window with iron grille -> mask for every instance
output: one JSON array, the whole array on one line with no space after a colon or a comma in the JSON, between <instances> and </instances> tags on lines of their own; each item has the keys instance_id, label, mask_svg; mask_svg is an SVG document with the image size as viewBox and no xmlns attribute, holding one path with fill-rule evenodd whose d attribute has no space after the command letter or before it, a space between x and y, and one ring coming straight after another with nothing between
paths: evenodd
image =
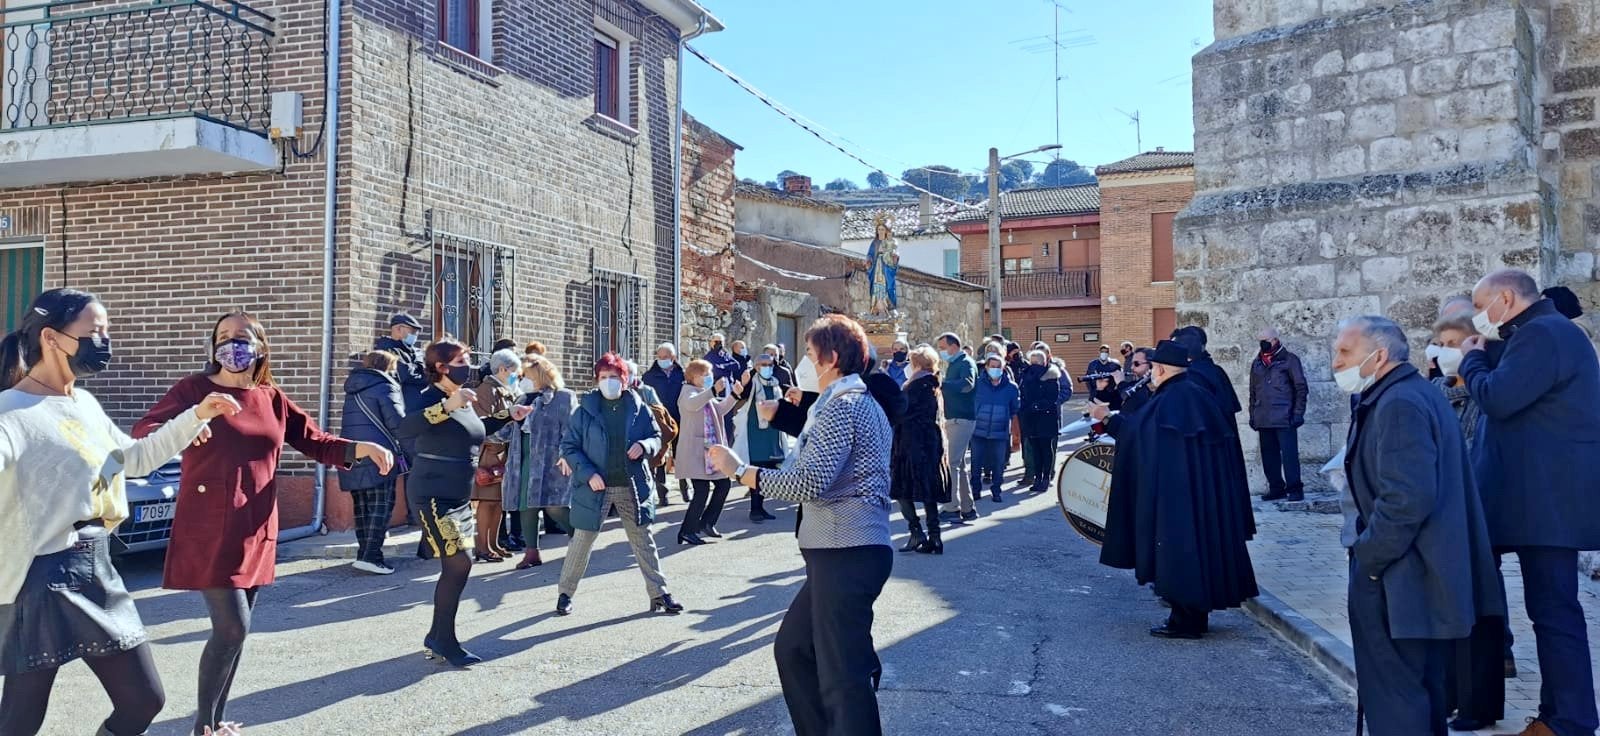
<instances>
[{"instance_id":1,"label":"window with iron grille","mask_svg":"<svg viewBox=\"0 0 1600 736\"><path fill-rule=\"evenodd\" d=\"M643 293L645 281L633 275L597 269L594 276L594 324L595 328L594 355L596 359L608 352L614 352L626 359L636 359L643 351Z\"/></svg>"},{"instance_id":2,"label":"window with iron grille","mask_svg":"<svg viewBox=\"0 0 1600 736\"><path fill-rule=\"evenodd\" d=\"M506 335L513 323L515 259L511 248L482 241L436 234L433 251L433 321L435 337L451 335L479 354L488 354L496 339Z\"/></svg>"}]
</instances>

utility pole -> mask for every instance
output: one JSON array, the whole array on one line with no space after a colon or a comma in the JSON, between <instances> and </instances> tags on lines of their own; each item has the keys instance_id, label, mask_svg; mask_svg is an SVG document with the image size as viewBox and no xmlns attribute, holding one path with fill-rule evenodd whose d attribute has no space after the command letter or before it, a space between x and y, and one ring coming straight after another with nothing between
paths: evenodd
<instances>
[{"instance_id":1,"label":"utility pole","mask_svg":"<svg viewBox=\"0 0 1600 736\"><path fill-rule=\"evenodd\" d=\"M1000 233L1001 216L999 190L999 175L1000 159L997 148L990 148L989 152L988 179L989 213L988 226L990 305L995 334L1003 334L1001 310L1002 306L1002 283Z\"/></svg>"}]
</instances>

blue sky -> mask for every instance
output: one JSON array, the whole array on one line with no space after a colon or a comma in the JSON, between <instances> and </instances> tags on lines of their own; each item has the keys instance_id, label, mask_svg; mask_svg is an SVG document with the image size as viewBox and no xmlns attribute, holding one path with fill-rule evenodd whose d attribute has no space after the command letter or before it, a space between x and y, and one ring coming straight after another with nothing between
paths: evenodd
<instances>
[{"instance_id":1,"label":"blue sky","mask_svg":"<svg viewBox=\"0 0 1600 736\"><path fill-rule=\"evenodd\" d=\"M894 176L909 167L942 163L975 173L984 167L988 148L996 145L1004 156L1055 141L1053 61L1045 35L1053 33L1054 11L1050 0L701 0L728 28L694 42L695 46L773 98L849 141L845 146ZM1063 42L1093 43L1061 51L1061 155L1091 167L1136 153L1135 128L1118 110L1141 113L1145 149L1189 150L1192 145L1190 57L1212 41L1211 4L1200 0L1062 0L1061 35ZM767 181L786 168L811 176L818 186L841 175L863 185L868 169L813 138L698 59L686 54L685 102L687 111L744 147L737 157L738 176ZM1053 153L1029 156L1041 166ZM1024 50L1030 42L1046 49L1040 54Z\"/></svg>"}]
</instances>

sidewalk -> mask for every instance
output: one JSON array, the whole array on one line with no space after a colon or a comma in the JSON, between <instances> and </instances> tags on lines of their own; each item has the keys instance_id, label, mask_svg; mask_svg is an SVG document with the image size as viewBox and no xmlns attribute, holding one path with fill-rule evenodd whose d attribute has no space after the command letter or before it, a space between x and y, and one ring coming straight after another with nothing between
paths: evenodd
<instances>
[{"instance_id":1,"label":"sidewalk","mask_svg":"<svg viewBox=\"0 0 1600 736\"><path fill-rule=\"evenodd\" d=\"M1258 533L1250 549L1262 597L1246 605L1248 610L1353 688L1354 666L1346 607L1347 557L1338 540L1343 517L1333 514L1277 511L1269 505L1257 509ZM1484 734L1520 731L1526 719L1536 715L1540 685L1534 635L1524 608L1520 570L1514 556L1508 556L1503 564L1519 678L1506 681L1506 719ZM1586 578L1580 582L1580 595L1588 622L1591 659L1600 662L1600 584Z\"/></svg>"}]
</instances>

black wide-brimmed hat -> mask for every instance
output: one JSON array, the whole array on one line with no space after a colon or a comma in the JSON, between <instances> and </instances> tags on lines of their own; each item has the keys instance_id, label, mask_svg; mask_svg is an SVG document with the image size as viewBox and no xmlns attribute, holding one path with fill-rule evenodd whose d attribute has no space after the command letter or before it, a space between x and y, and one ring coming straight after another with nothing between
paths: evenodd
<instances>
[{"instance_id":1,"label":"black wide-brimmed hat","mask_svg":"<svg viewBox=\"0 0 1600 736\"><path fill-rule=\"evenodd\" d=\"M1188 350L1180 344L1171 340L1162 340L1157 346L1150 357L1151 363L1187 368L1190 363Z\"/></svg>"}]
</instances>

